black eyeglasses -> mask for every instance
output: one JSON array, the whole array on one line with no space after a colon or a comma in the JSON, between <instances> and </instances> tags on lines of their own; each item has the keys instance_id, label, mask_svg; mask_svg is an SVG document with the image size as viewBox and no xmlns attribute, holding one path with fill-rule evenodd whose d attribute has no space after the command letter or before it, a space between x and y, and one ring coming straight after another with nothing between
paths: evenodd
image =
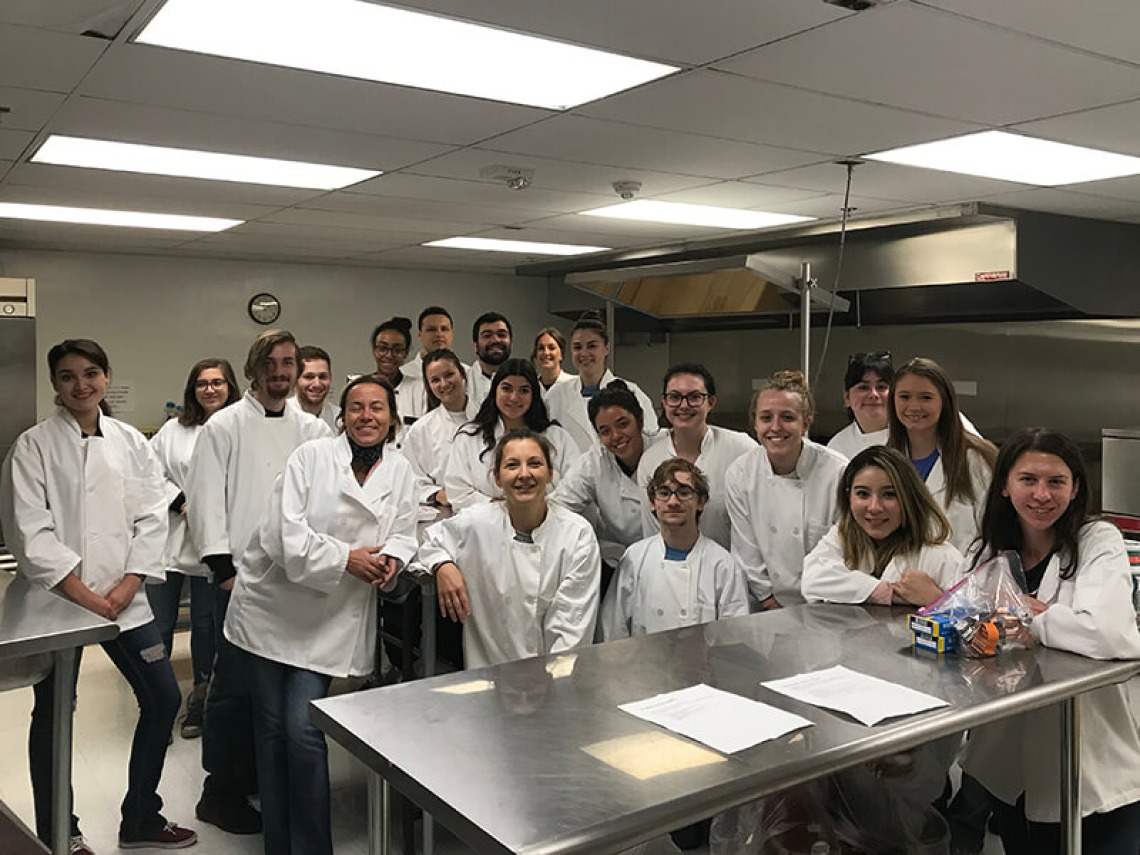
<instances>
[{"instance_id":1,"label":"black eyeglasses","mask_svg":"<svg viewBox=\"0 0 1140 855\"><path fill-rule=\"evenodd\" d=\"M683 401L693 407L697 407L703 404L706 399L710 397L708 393L700 392L692 392L684 394L674 391L663 393L663 398L666 403L671 406L679 406Z\"/></svg>"},{"instance_id":2,"label":"black eyeglasses","mask_svg":"<svg viewBox=\"0 0 1140 855\"><path fill-rule=\"evenodd\" d=\"M874 363L886 363L890 365L892 361L892 355L890 351L858 353L849 355L847 365L850 367L857 364Z\"/></svg>"},{"instance_id":3,"label":"black eyeglasses","mask_svg":"<svg viewBox=\"0 0 1140 855\"><path fill-rule=\"evenodd\" d=\"M390 345L383 343L379 343L374 346L375 353L382 356L390 354L397 357L402 357L407 354L408 350L407 346L397 345Z\"/></svg>"},{"instance_id":4,"label":"black eyeglasses","mask_svg":"<svg viewBox=\"0 0 1140 855\"><path fill-rule=\"evenodd\" d=\"M228 381L222 378L216 378L207 380L203 379L195 381L194 388L200 390L204 390L208 388L221 389L228 386Z\"/></svg>"},{"instance_id":5,"label":"black eyeglasses","mask_svg":"<svg viewBox=\"0 0 1140 855\"><path fill-rule=\"evenodd\" d=\"M654 488L653 493L656 500L663 501L668 501L674 494L680 501L689 501L696 495L696 491L692 487L685 485L679 485L675 488L671 488L667 486L661 486Z\"/></svg>"}]
</instances>

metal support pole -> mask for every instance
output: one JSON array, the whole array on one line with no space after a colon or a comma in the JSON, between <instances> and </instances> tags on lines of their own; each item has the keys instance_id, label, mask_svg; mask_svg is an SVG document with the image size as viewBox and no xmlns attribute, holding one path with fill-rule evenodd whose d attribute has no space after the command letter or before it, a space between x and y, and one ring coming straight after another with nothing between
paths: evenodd
<instances>
[{"instance_id":1,"label":"metal support pole","mask_svg":"<svg viewBox=\"0 0 1140 855\"><path fill-rule=\"evenodd\" d=\"M434 577L421 588L422 608L422 668L424 677L434 676L436 661L436 613L437 601ZM434 855L434 828L432 816L425 810L423 814L423 855Z\"/></svg>"},{"instance_id":2,"label":"metal support pole","mask_svg":"<svg viewBox=\"0 0 1140 855\"><path fill-rule=\"evenodd\" d=\"M811 312L811 290L812 286L810 262L803 261L801 265L800 276L800 292L801 300L800 311L801 333L801 370L810 387L810 334Z\"/></svg>"},{"instance_id":3,"label":"metal support pole","mask_svg":"<svg viewBox=\"0 0 1140 855\"><path fill-rule=\"evenodd\" d=\"M66 855L70 852L71 786L74 692L74 674L76 659L76 648L66 648L53 652L53 680L54 694L53 723L52 812L52 855Z\"/></svg>"},{"instance_id":4,"label":"metal support pole","mask_svg":"<svg viewBox=\"0 0 1140 855\"><path fill-rule=\"evenodd\" d=\"M1062 848L1067 855L1081 855L1081 842L1080 714L1078 695L1061 702L1062 741L1061 746L1061 826Z\"/></svg>"},{"instance_id":5,"label":"metal support pole","mask_svg":"<svg viewBox=\"0 0 1140 855\"><path fill-rule=\"evenodd\" d=\"M370 770L368 774L368 847L369 855L389 855L390 847L390 796L388 782L377 773Z\"/></svg>"},{"instance_id":6,"label":"metal support pole","mask_svg":"<svg viewBox=\"0 0 1140 855\"><path fill-rule=\"evenodd\" d=\"M610 300L606 300L606 324L607 334L610 344L609 367L611 371L615 370L616 323L615 318L616 310L615 303Z\"/></svg>"}]
</instances>

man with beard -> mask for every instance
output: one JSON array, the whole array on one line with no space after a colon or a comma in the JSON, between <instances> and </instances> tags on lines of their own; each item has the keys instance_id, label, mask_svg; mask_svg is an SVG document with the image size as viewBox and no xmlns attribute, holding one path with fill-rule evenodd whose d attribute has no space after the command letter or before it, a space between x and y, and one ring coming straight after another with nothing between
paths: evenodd
<instances>
[{"instance_id":1,"label":"man with beard","mask_svg":"<svg viewBox=\"0 0 1140 855\"><path fill-rule=\"evenodd\" d=\"M235 562L241 556L260 523L276 479L291 452L305 441L333 434L325 422L286 404L297 378L297 345L292 333L272 329L261 334L251 345L243 371L252 384L242 400L218 412L203 426L191 460L186 489L186 509L190 531L202 562L210 567L215 593L216 658L206 703L203 731L202 760L207 775L195 815L233 834L253 834L261 831L261 816L246 799L254 780L252 713L243 656L221 633L236 573Z\"/></svg>"},{"instance_id":2,"label":"man with beard","mask_svg":"<svg viewBox=\"0 0 1140 855\"><path fill-rule=\"evenodd\" d=\"M298 348L297 353L299 372L295 396L289 399L289 404L323 421L335 432L339 408L334 402L328 400L331 389L331 361L327 352L320 347L308 345Z\"/></svg>"},{"instance_id":3,"label":"man with beard","mask_svg":"<svg viewBox=\"0 0 1140 855\"><path fill-rule=\"evenodd\" d=\"M477 358L468 375L468 393L471 399L480 405L490 389L495 370L511 356L512 327L509 320L498 312L488 312L479 316L474 323L472 330L473 342Z\"/></svg>"},{"instance_id":4,"label":"man with beard","mask_svg":"<svg viewBox=\"0 0 1140 855\"><path fill-rule=\"evenodd\" d=\"M454 324L452 317L447 309L441 306L428 306L419 314L417 336L420 343L419 351L407 362L401 368L404 378L404 382L419 389L419 407L417 411L422 415L428 412L427 388L424 382L422 361L425 355L437 350L452 350ZM463 364L464 371L469 374L471 369L469 365Z\"/></svg>"}]
</instances>

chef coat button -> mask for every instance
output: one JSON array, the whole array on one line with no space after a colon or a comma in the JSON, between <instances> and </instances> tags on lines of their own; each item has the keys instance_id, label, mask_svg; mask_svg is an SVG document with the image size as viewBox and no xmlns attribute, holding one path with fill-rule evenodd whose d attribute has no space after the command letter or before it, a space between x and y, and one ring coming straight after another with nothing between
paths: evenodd
<instances>
[{"instance_id":1,"label":"chef coat button","mask_svg":"<svg viewBox=\"0 0 1140 855\"><path fill-rule=\"evenodd\" d=\"M778 532L776 526L773 525L769 527L770 533L774 534Z\"/></svg>"},{"instance_id":2,"label":"chef coat button","mask_svg":"<svg viewBox=\"0 0 1140 855\"><path fill-rule=\"evenodd\" d=\"M664 610L662 609L658 609L656 614L660 617L664 615Z\"/></svg>"},{"instance_id":3,"label":"chef coat button","mask_svg":"<svg viewBox=\"0 0 1140 855\"><path fill-rule=\"evenodd\" d=\"M526 602L528 605L532 605L536 602L536 598L532 596L527 596L526 598Z\"/></svg>"},{"instance_id":4,"label":"chef coat button","mask_svg":"<svg viewBox=\"0 0 1140 855\"><path fill-rule=\"evenodd\" d=\"M681 617L686 616L687 612L685 609L681 609L680 612Z\"/></svg>"},{"instance_id":5,"label":"chef coat button","mask_svg":"<svg viewBox=\"0 0 1140 855\"><path fill-rule=\"evenodd\" d=\"M794 535L798 536L800 534L800 530L797 528L793 528L793 535Z\"/></svg>"}]
</instances>

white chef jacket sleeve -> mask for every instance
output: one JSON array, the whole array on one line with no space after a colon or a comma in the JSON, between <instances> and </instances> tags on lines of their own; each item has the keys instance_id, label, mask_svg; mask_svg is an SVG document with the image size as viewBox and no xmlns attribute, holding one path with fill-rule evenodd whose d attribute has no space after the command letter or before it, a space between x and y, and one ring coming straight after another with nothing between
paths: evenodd
<instances>
[{"instance_id":1,"label":"white chef jacket sleeve","mask_svg":"<svg viewBox=\"0 0 1140 855\"><path fill-rule=\"evenodd\" d=\"M212 430L212 419L203 426L192 454L185 491L187 499L187 518L192 540L198 547L199 560L208 555L231 555L227 523L227 467L230 451L230 437L224 430Z\"/></svg>"},{"instance_id":2,"label":"white chef jacket sleeve","mask_svg":"<svg viewBox=\"0 0 1140 855\"><path fill-rule=\"evenodd\" d=\"M632 601L638 575L637 556L631 555L632 547L624 552L601 607L600 617L603 641L630 637L632 628Z\"/></svg>"},{"instance_id":3,"label":"white chef jacket sleeve","mask_svg":"<svg viewBox=\"0 0 1140 855\"><path fill-rule=\"evenodd\" d=\"M592 642L597 617L600 585L600 549L593 530L582 520L575 541L566 552L567 567L562 571L560 583L544 619L543 631L546 650L552 653L567 651Z\"/></svg>"},{"instance_id":4,"label":"white chef jacket sleeve","mask_svg":"<svg viewBox=\"0 0 1140 855\"><path fill-rule=\"evenodd\" d=\"M417 480L410 466L399 465L393 459L394 469L394 517L389 535L381 547L381 553L398 559L401 571L413 558L417 550L417 529L418 517Z\"/></svg>"},{"instance_id":5,"label":"white chef jacket sleeve","mask_svg":"<svg viewBox=\"0 0 1140 855\"><path fill-rule=\"evenodd\" d=\"M422 542L416 554L416 560L426 571L434 573L436 568L443 563L451 562L462 568L459 562L464 549L465 539L466 517L461 513L429 526L424 533Z\"/></svg>"},{"instance_id":6,"label":"white chef jacket sleeve","mask_svg":"<svg viewBox=\"0 0 1140 855\"><path fill-rule=\"evenodd\" d=\"M50 590L79 566L82 557L57 538L54 517L47 503L46 471L41 451L26 433L16 439L0 471L0 524L4 532L6 546L15 557L21 573L32 582Z\"/></svg>"},{"instance_id":7,"label":"white chef jacket sleeve","mask_svg":"<svg viewBox=\"0 0 1140 855\"><path fill-rule=\"evenodd\" d=\"M455 436L444 479L444 484L449 502L456 511L491 501L491 497L479 489L484 482L482 471L473 471L474 466L489 467L493 452L489 450L480 458L475 450L476 446L482 451L483 443L481 435L471 435L462 430Z\"/></svg>"},{"instance_id":8,"label":"white chef jacket sleeve","mask_svg":"<svg viewBox=\"0 0 1140 855\"><path fill-rule=\"evenodd\" d=\"M1032 621L1031 630L1043 644L1096 659L1140 658L1140 638L1131 599L1131 574L1123 538L1115 527L1105 521L1087 524L1081 534L1079 562L1073 582L1074 588L1071 604L1055 603Z\"/></svg>"},{"instance_id":9,"label":"white chef jacket sleeve","mask_svg":"<svg viewBox=\"0 0 1140 855\"><path fill-rule=\"evenodd\" d=\"M754 485L747 483L741 461L747 458L741 457L728 467L725 477L725 503L730 517L731 533L731 552L740 568L746 573L751 594L757 602L762 602L772 595L773 590L768 567L752 529L748 492Z\"/></svg>"},{"instance_id":10,"label":"white chef jacket sleeve","mask_svg":"<svg viewBox=\"0 0 1140 855\"><path fill-rule=\"evenodd\" d=\"M589 508L597 505L596 486L596 473L592 465L593 454L587 453L579 456L568 469L549 498L553 502L571 511L581 514Z\"/></svg>"},{"instance_id":11,"label":"white chef jacket sleeve","mask_svg":"<svg viewBox=\"0 0 1140 855\"><path fill-rule=\"evenodd\" d=\"M283 569L290 582L330 594L344 579L350 547L348 543L316 531L310 526L306 513L310 491L309 465L321 459L308 453L309 449L302 446L291 454L282 473L276 480L267 511L261 523L258 536L263 550L272 562Z\"/></svg>"},{"instance_id":12,"label":"white chef jacket sleeve","mask_svg":"<svg viewBox=\"0 0 1140 855\"><path fill-rule=\"evenodd\" d=\"M881 580L857 569L848 568L845 562L837 523L827 533L805 559L801 581L801 591L807 602L854 603L865 603Z\"/></svg>"},{"instance_id":13,"label":"white chef jacket sleeve","mask_svg":"<svg viewBox=\"0 0 1140 855\"><path fill-rule=\"evenodd\" d=\"M435 483L432 473L436 461L430 459L431 455L429 433L426 427L418 428L414 425L407 432L403 440L402 453L411 466L416 482L415 490L418 502L428 504L439 490L444 489L444 485Z\"/></svg>"},{"instance_id":14,"label":"white chef jacket sleeve","mask_svg":"<svg viewBox=\"0 0 1140 855\"><path fill-rule=\"evenodd\" d=\"M925 573L931 577L938 585L944 591L959 581L965 572L964 560L960 552L948 542L937 547L929 548L923 550L918 566L911 568Z\"/></svg>"},{"instance_id":15,"label":"white chef jacket sleeve","mask_svg":"<svg viewBox=\"0 0 1140 855\"><path fill-rule=\"evenodd\" d=\"M555 470L552 474L552 483L557 485L565 474L584 456L582 451L568 431L560 425L552 425L547 431L548 437L555 447Z\"/></svg>"},{"instance_id":16,"label":"white chef jacket sleeve","mask_svg":"<svg viewBox=\"0 0 1140 855\"><path fill-rule=\"evenodd\" d=\"M164 496L167 507L183 492L181 487L171 478L171 462L170 458L173 429L168 426L175 422L171 419L151 438L151 447L159 461L162 471Z\"/></svg>"},{"instance_id":17,"label":"white chef jacket sleeve","mask_svg":"<svg viewBox=\"0 0 1140 855\"><path fill-rule=\"evenodd\" d=\"M747 577L733 556L729 554L718 563L715 576L717 587L717 619L748 615L750 611L748 596Z\"/></svg>"},{"instance_id":18,"label":"white chef jacket sleeve","mask_svg":"<svg viewBox=\"0 0 1140 855\"><path fill-rule=\"evenodd\" d=\"M150 446L141 436L132 432L137 438L137 444L130 451L136 471L130 487L130 497L132 516L132 534L124 566L124 574L134 574L159 581L165 581L166 573L163 561L163 552L169 532L169 520L168 505L164 495L162 467Z\"/></svg>"}]
</instances>

